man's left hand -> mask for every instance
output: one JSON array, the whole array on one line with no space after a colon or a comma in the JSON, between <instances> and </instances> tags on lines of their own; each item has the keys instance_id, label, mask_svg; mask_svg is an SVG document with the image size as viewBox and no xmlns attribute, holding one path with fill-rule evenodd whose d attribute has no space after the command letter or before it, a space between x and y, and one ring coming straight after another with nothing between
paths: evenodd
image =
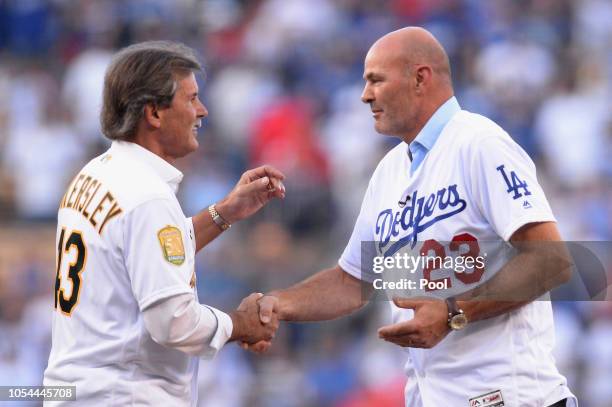
<instances>
[{"instance_id":1,"label":"man's left hand","mask_svg":"<svg viewBox=\"0 0 612 407\"><path fill-rule=\"evenodd\" d=\"M260 167L246 171L241 177L234 189L222 200L216 205L216 209L223 219L231 224L248 217L255 213L269 202L273 198L285 198L285 188L282 181L285 177L280 171L269 165L265 165Z\"/></svg>"},{"instance_id":2,"label":"man's left hand","mask_svg":"<svg viewBox=\"0 0 612 407\"><path fill-rule=\"evenodd\" d=\"M383 327L378 330L379 338L383 339L403 347L424 348L431 348L438 344L450 331L448 324L448 309L445 301L434 299L408 299L394 298L395 305L401 308L414 309L414 319Z\"/></svg>"}]
</instances>

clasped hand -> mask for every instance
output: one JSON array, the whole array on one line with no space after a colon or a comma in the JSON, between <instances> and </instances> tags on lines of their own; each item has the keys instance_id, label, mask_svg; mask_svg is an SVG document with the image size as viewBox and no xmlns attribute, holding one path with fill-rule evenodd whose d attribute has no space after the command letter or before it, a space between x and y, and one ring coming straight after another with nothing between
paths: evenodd
<instances>
[{"instance_id":1,"label":"clasped hand","mask_svg":"<svg viewBox=\"0 0 612 407\"><path fill-rule=\"evenodd\" d=\"M255 316L258 322L268 329L273 329L274 333L268 337L262 337L258 340L240 340L240 346L244 349L259 354L265 353L272 346L272 340L275 336L275 332L278 328L279 324L278 305L278 298L271 295L264 295L260 293L254 293L243 300L238 309L244 308L245 310L248 302L249 312L256 312Z\"/></svg>"},{"instance_id":2,"label":"clasped hand","mask_svg":"<svg viewBox=\"0 0 612 407\"><path fill-rule=\"evenodd\" d=\"M266 343L265 349L259 350L263 345L256 346L251 350L259 352L267 350L279 326L278 318L276 313L272 313L264 324L260 319L260 308L257 302L264 296L260 293L254 293L243 299L236 311L229 313L233 323L233 330L229 341L240 341L243 347L248 347L253 346L259 343Z\"/></svg>"}]
</instances>

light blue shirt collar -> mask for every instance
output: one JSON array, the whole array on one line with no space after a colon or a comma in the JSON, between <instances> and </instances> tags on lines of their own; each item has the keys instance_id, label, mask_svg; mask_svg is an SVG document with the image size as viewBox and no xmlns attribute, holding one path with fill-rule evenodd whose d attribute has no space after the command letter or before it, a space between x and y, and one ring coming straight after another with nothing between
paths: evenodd
<instances>
[{"instance_id":1,"label":"light blue shirt collar","mask_svg":"<svg viewBox=\"0 0 612 407\"><path fill-rule=\"evenodd\" d=\"M411 171L412 173L416 170L439 137L442 130L451 119L461 108L456 98L453 96L440 106L427 122L423 128L419 133L414 140L408 147L412 155Z\"/></svg>"}]
</instances>

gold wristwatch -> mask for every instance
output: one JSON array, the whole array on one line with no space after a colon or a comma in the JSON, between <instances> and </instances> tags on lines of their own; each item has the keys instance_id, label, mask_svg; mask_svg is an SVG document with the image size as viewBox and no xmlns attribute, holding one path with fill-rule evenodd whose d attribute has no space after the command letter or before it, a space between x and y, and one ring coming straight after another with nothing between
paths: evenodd
<instances>
[{"instance_id":1,"label":"gold wristwatch","mask_svg":"<svg viewBox=\"0 0 612 407\"><path fill-rule=\"evenodd\" d=\"M464 329L468 322L468 320L463 310L459 308L456 300L454 297L450 297L445 300L447 305L448 313L448 326L453 330L459 330Z\"/></svg>"}]
</instances>

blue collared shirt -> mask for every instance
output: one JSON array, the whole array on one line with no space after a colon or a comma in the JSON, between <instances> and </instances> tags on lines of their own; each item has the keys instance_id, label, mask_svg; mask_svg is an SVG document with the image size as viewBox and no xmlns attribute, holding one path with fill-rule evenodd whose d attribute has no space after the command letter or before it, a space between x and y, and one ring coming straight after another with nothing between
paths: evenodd
<instances>
[{"instance_id":1,"label":"blue collared shirt","mask_svg":"<svg viewBox=\"0 0 612 407\"><path fill-rule=\"evenodd\" d=\"M461 108L456 98L453 96L437 109L413 141L408 147L409 150L412 155L412 161L410 170L411 174L417 169L424 159L426 155L431 149L437 140L442 130L450 120Z\"/></svg>"}]
</instances>

